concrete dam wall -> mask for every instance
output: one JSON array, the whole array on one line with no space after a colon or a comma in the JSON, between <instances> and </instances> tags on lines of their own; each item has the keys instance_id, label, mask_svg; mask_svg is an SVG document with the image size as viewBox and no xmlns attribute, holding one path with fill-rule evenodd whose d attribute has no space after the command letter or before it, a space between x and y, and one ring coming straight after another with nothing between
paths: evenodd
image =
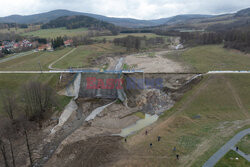
<instances>
[{"instance_id":1,"label":"concrete dam wall","mask_svg":"<svg viewBox=\"0 0 250 167\"><path fill-rule=\"evenodd\" d=\"M102 73L81 73L81 79L79 92L78 97L89 98L99 98L116 99L120 99L121 101L125 101L126 99L126 95L124 91L124 87L123 83L122 74Z\"/></svg>"},{"instance_id":2,"label":"concrete dam wall","mask_svg":"<svg viewBox=\"0 0 250 167\"><path fill-rule=\"evenodd\" d=\"M77 73L72 81L67 85L66 90L64 94L67 96L75 97L75 99L79 97L82 98L98 98L115 99L119 99L123 101L127 100L127 96L132 97L137 95L141 93L143 84L136 79L138 79L143 81L144 80L143 73L133 73L129 74L113 73L109 73L92 72L88 73Z\"/></svg>"}]
</instances>

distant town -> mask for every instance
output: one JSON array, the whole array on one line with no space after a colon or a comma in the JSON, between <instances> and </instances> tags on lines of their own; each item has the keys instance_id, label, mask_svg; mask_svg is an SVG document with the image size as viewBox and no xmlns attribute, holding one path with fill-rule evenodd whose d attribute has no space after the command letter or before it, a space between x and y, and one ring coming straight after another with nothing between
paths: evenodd
<instances>
[{"instance_id":1,"label":"distant town","mask_svg":"<svg viewBox=\"0 0 250 167\"><path fill-rule=\"evenodd\" d=\"M8 54L19 53L25 51L33 50L36 51L53 51L55 47L56 46L53 46L52 42L47 43L47 41L45 40L41 41L37 40L32 42L29 40L25 39L21 41L0 41L0 53L2 53L1 57L3 57ZM65 47L74 45L73 44L73 40L71 39L63 41L63 42L64 43L59 45L62 46L64 45Z\"/></svg>"}]
</instances>

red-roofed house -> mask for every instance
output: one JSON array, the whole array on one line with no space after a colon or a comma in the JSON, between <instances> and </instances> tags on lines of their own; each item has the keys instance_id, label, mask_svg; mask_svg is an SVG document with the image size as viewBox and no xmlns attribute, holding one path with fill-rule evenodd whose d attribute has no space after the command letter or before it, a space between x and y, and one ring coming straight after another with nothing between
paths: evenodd
<instances>
[{"instance_id":1,"label":"red-roofed house","mask_svg":"<svg viewBox=\"0 0 250 167\"><path fill-rule=\"evenodd\" d=\"M40 46L39 46L37 50L40 51L48 50L52 50L51 44L45 44Z\"/></svg>"},{"instance_id":2,"label":"red-roofed house","mask_svg":"<svg viewBox=\"0 0 250 167\"><path fill-rule=\"evenodd\" d=\"M4 49L5 47L4 46L0 46L0 50Z\"/></svg>"},{"instance_id":3,"label":"red-roofed house","mask_svg":"<svg viewBox=\"0 0 250 167\"><path fill-rule=\"evenodd\" d=\"M73 40L71 39L69 40L64 41L64 45L67 46L71 46L73 44Z\"/></svg>"},{"instance_id":4,"label":"red-roofed house","mask_svg":"<svg viewBox=\"0 0 250 167\"><path fill-rule=\"evenodd\" d=\"M19 43L15 43L13 46L14 50L15 49L19 48Z\"/></svg>"}]
</instances>

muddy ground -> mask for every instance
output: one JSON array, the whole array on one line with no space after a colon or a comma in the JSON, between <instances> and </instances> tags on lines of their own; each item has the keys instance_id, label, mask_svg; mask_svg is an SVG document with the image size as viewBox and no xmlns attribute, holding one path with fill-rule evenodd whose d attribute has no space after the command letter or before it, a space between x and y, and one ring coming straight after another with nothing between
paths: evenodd
<instances>
[{"instance_id":1,"label":"muddy ground","mask_svg":"<svg viewBox=\"0 0 250 167\"><path fill-rule=\"evenodd\" d=\"M134 69L141 70L142 70L146 73L152 73L163 72L167 73L178 72L182 72L186 71L186 68L175 62L169 59L165 58L164 58L161 56L168 53L171 51L159 51L161 52L149 53L141 54L129 55L125 57L124 63L130 66L134 67Z\"/></svg>"},{"instance_id":2,"label":"muddy ground","mask_svg":"<svg viewBox=\"0 0 250 167\"><path fill-rule=\"evenodd\" d=\"M94 120L84 124L77 129L70 135L63 140L53 155L50 159L45 166L55 166L63 161L67 167L70 164L74 166L106 166L110 165L118 159L125 153L127 149L123 148L122 142L124 142L122 138L113 136L115 134L120 133L122 129L127 127L135 123L140 118L132 114L138 111L142 111L146 112L145 107L143 110L139 106L128 108L121 103L118 102L113 104L107 108L97 116ZM163 84L166 86L161 89L157 91L168 96L169 98L173 98L178 99L180 95L187 91L187 90L191 89L192 85L197 83L201 79L193 80L190 84L186 85L184 84L194 75L184 75L177 77L175 75L167 76L160 74L156 77L162 76L164 80L168 80L168 84ZM83 99L78 99L78 105L81 106L84 116L87 116L92 110L86 109L91 103ZM157 103L157 100L159 100L159 96L155 95L154 96L155 90L150 93L150 89L147 94L141 93L138 97L142 96L152 102ZM70 120L75 121L74 114ZM171 88L167 88L166 85L171 85ZM152 74L146 76L148 77L152 77ZM174 105L175 100L172 100ZM168 93L163 91L169 91ZM145 101L145 106L147 103Z\"/></svg>"},{"instance_id":3,"label":"muddy ground","mask_svg":"<svg viewBox=\"0 0 250 167\"><path fill-rule=\"evenodd\" d=\"M123 146L122 142L124 142L122 138L112 135L120 133L122 129L134 124L140 118L133 114L139 111L152 114L161 109L167 110L173 106L187 90L191 89L192 85L198 83L199 79L187 84L186 83L195 75L191 74L183 74L179 75L173 74L161 74L157 72L167 73L172 72L186 72L186 68L177 63L162 57L162 55L168 53L168 51L162 51L152 55L146 54L124 56L124 62L129 66L133 66L146 72L145 77L150 79L159 78L163 78L163 87L160 89L152 89L126 92L128 95L128 104L129 108L121 103L117 102L107 108L92 121L86 123L84 120L94 109L101 106L112 102L112 100L93 99L85 99L81 98L77 99L78 109L73 113L69 119L56 134L50 136L50 131L57 123L56 119L59 115L54 116L53 119L45 121L42 129L34 128L29 131L29 138L31 145L32 153L32 157L38 166L112 166L113 162L119 159L128 152ZM13 142L14 150L16 157L16 162L17 166L29 166L28 152L23 134L19 134ZM56 89L60 90L65 87L74 77L75 75L67 74L62 76L61 86ZM110 57L109 60L111 69L114 68L119 58ZM3 162L2 156L0 156L0 161ZM6 148L9 153L9 147L6 147ZM8 157L10 162L10 153ZM4 166L1 162L0 166Z\"/></svg>"},{"instance_id":4,"label":"muddy ground","mask_svg":"<svg viewBox=\"0 0 250 167\"><path fill-rule=\"evenodd\" d=\"M68 145L64 147L64 148L57 156L56 162L51 159L51 161L46 165L44 166L49 167L59 167L57 166L64 167L84 167L105 166L110 166L113 162L118 160L120 156L121 156L126 153L126 151L123 147L122 143L121 142L122 137L104 136L95 136L97 137L92 137L85 140L81 140Z\"/></svg>"},{"instance_id":5,"label":"muddy ground","mask_svg":"<svg viewBox=\"0 0 250 167\"><path fill-rule=\"evenodd\" d=\"M32 157L34 161L43 166L58 166L58 164L66 166L109 166L122 155L126 154L126 150L123 146L122 142L124 142L122 138L113 136L111 135L120 133L122 129L134 124L140 118L133 114L138 111L146 112L148 107L148 103L156 104L161 103L161 99L158 95L162 96L163 101L167 95L172 105L181 97L183 93L192 88L192 85L196 84L200 80L195 80L186 85L186 83L195 75L187 74L178 75L170 74L145 74L145 78L155 78L160 77L164 80L162 90L145 90L136 95L137 105L128 108L121 103L117 102L108 107L93 120L87 123L83 121L94 109L101 106L112 102L112 100L92 99L83 99L81 98L76 101L79 107L76 112L75 110L70 118L56 134L51 136L50 131L56 124L56 120L49 120L45 122L41 131L38 127L29 131L29 138L32 150ZM28 166L29 162L27 149L24 136L21 133L13 142L14 149L18 166ZM171 107L169 103L167 103L167 107ZM11 159L9 154L8 154L9 162ZM144 108L139 105L140 101ZM9 147L6 147L7 151L9 152ZM3 161L2 156L0 158L1 162ZM0 166L4 165L1 163Z\"/></svg>"},{"instance_id":6,"label":"muddy ground","mask_svg":"<svg viewBox=\"0 0 250 167\"><path fill-rule=\"evenodd\" d=\"M178 73L190 71L191 68L179 62L176 62L165 57L165 55L170 53L172 52L176 52L176 50L170 49L160 49L162 50L158 50L151 52L147 52L130 54L126 55L112 56L103 57L103 59L96 63L103 64L108 64L108 66L107 70L114 70L116 65L120 58L123 58L123 61L125 69L123 70L142 70L146 73Z\"/></svg>"}]
</instances>

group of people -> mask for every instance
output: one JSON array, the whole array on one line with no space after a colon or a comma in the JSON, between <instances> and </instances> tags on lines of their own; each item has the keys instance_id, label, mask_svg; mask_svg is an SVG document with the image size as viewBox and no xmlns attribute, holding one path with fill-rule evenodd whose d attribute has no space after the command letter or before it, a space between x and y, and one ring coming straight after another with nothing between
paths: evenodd
<instances>
[{"instance_id":1,"label":"group of people","mask_svg":"<svg viewBox=\"0 0 250 167\"><path fill-rule=\"evenodd\" d=\"M158 136L157 139L158 142L162 141L161 140L161 136ZM150 143L149 146L151 149L153 147L153 143ZM179 156L180 158L179 154L176 154L176 159L179 160ZM176 147L174 147L173 150L173 152L176 152ZM148 131L146 129L145 134L146 135L148 135ZM127 142L127 138L125 138L125 142Z\"/></svg>"}]
</instances>

